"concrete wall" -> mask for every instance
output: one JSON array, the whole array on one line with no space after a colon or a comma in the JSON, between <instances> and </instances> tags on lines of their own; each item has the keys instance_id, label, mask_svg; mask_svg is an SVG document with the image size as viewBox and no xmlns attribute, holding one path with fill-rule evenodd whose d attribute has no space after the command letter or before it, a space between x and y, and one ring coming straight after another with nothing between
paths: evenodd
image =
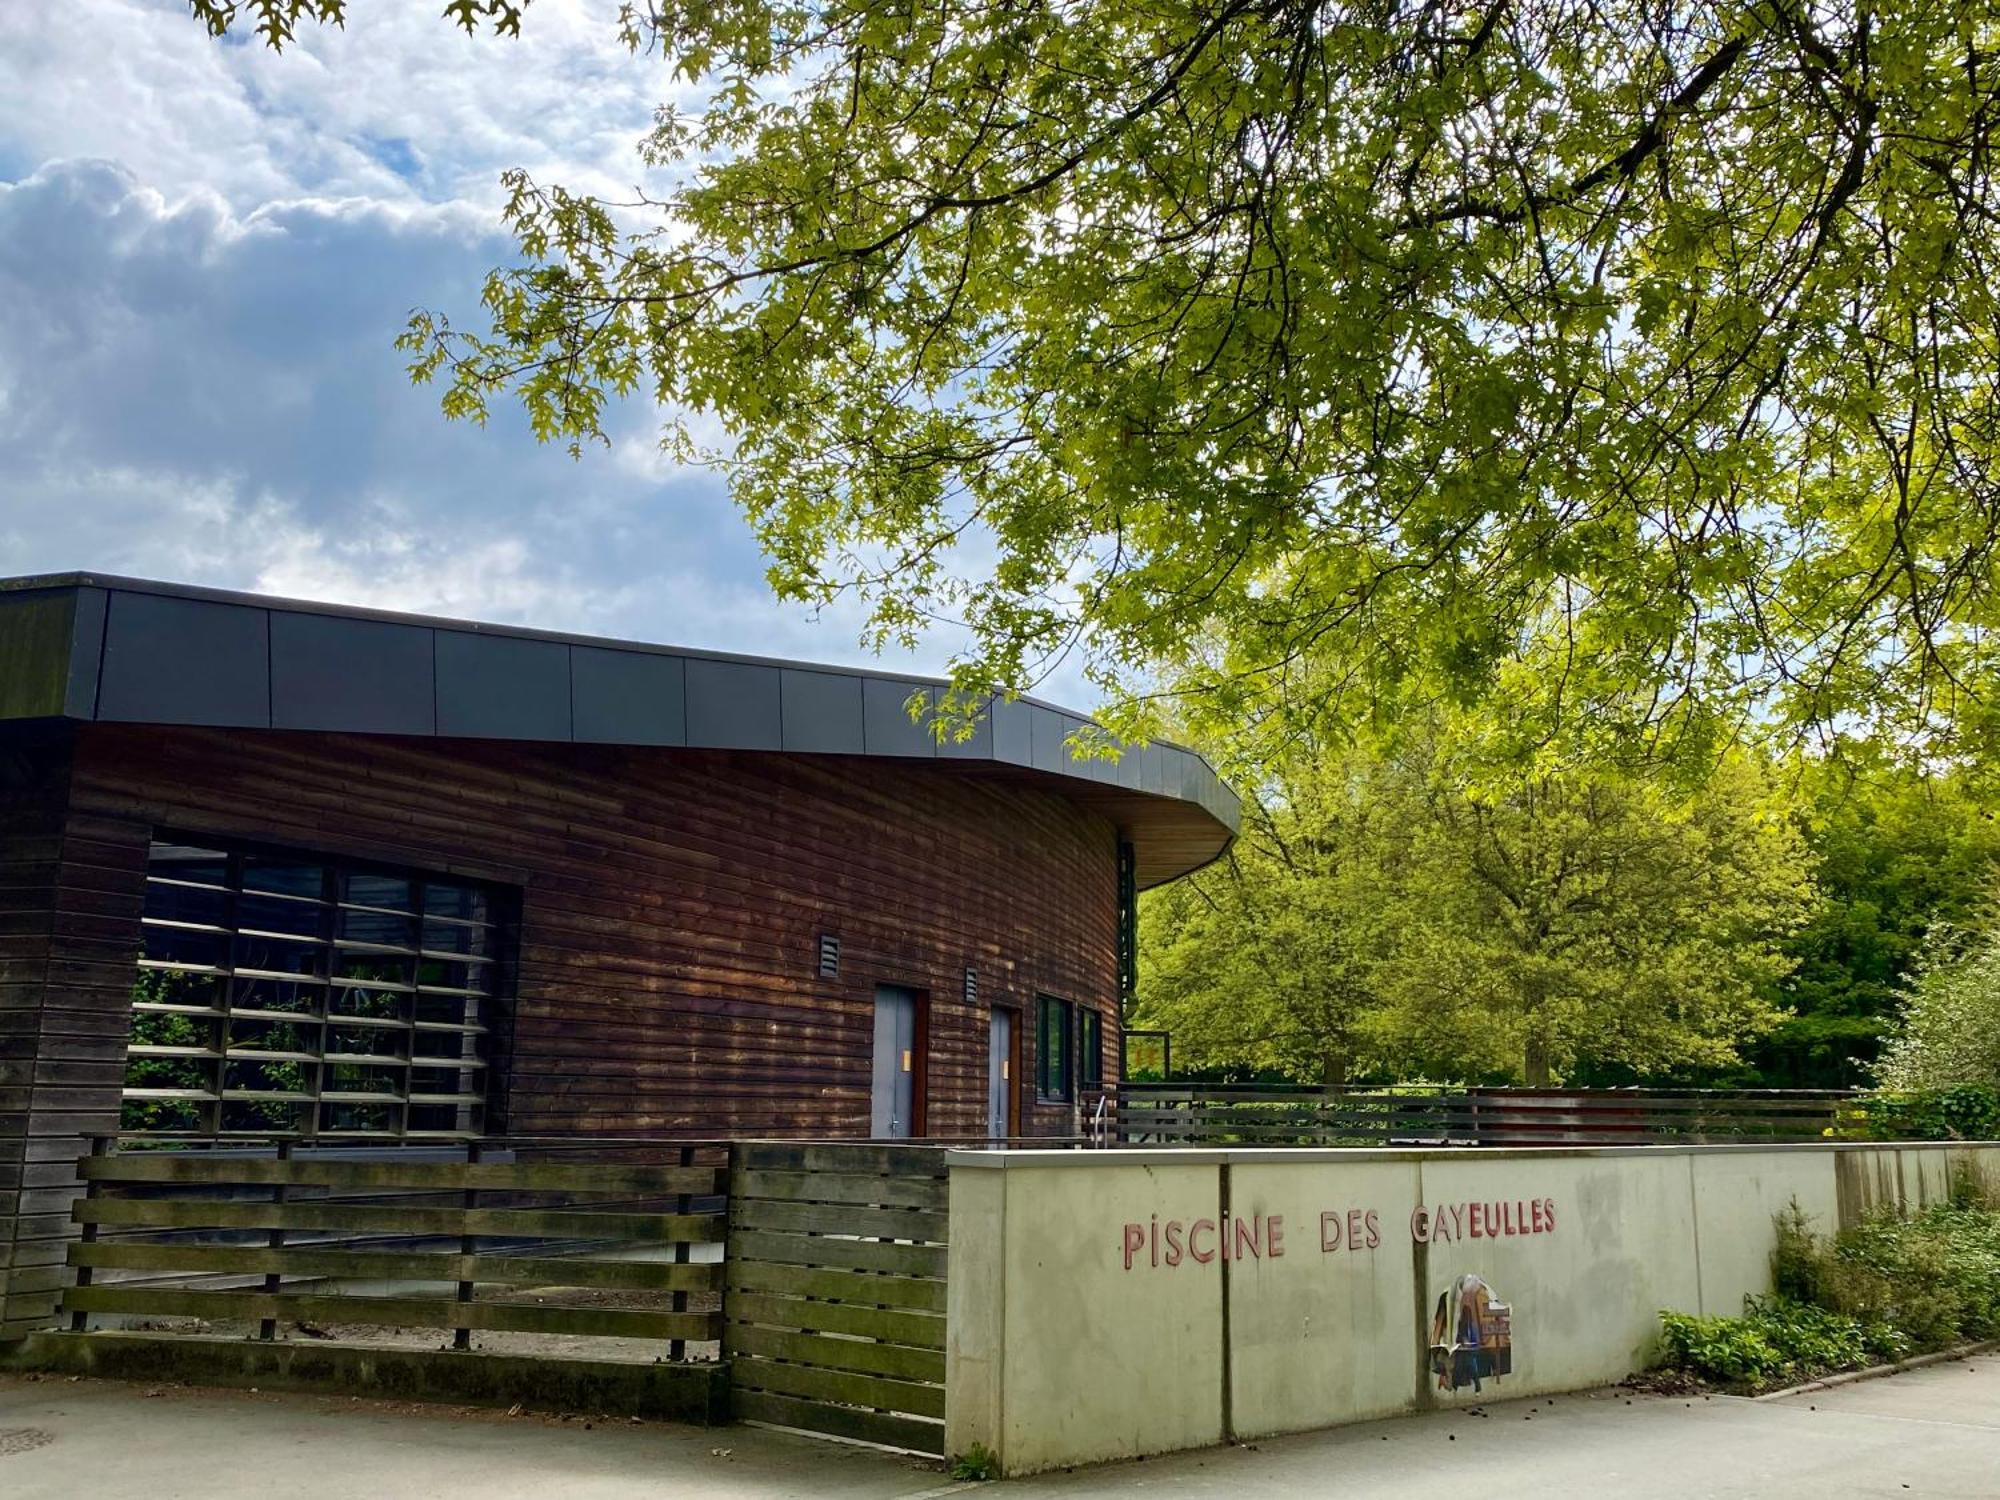
<instances>
[{"instance_id":1,"label":"concrete wall","mask_svg":"<svg viewBox=\"0 0 2000 1500\"><path fill-rule=\"evenodd\" d=\"M1576 1389L1617 1380L1650 1362L1662 1309L1739 1314L1745 1295L1769 1290L1775 1216L1795 1201L1826 1232L1880 1209L1908 1209L1942 1199L1959 1169L2000 1187L2000 1146L1671 1147L1458 1152L1263 1150L952 1153L947 1451L991 1450L1008 1473L1183 1449L1451 1404ZM1511 1368L1497 1375L1476 1356L1451 1363L1463 1385L1431 1368L1432 1320L1443 1294L1474 1297L1491 1337L1507 1322Z\"/></svg>"}]
</instances>

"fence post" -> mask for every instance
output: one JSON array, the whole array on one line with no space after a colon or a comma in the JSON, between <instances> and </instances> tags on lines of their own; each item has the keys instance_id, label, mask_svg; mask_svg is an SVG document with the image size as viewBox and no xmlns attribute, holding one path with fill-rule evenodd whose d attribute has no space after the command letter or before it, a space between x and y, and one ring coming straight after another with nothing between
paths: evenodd
<instances>
[{"instance_id":1,"label":"fence post","mask_svg":"<svg viewBox=\"0 0 2000 1500\"><path fill-rule=\"evenodd\" d=\"M263 1341L275 1340L277 1320L274 1316L260 1320L258 1338ZM266 1295L277 1295L281 1286L281 1274L275 1270L266 1273L262 1289ZM273 1187L273 1204L284 1205L289 1198L289 1183L282 1179L288 1174L280 1173L281 1180ZM276 1249L283 1247L286 1233L282 1227L273 1227L267 1233L267 1248ZM285 1164L292 1159L293 1141L285 1138L277 1143L277 1160Z\"/></svg>"},{"instance_id":2,"label":"fence post","mask_svg":"<svg viewBox=\"0 0 2000 1500\"><path fill-rule=\"evenodd\" d=\"M690 1263L690 1246L686 1237L676 1238L673 1249L674 1265L686 1265ZM677 1285L671 1295L671 1311L682 1314L687 1310L688 1296L684 1286ZM685 1171L694 1165L695 1149L692 1145L683 1145L678 1151L678 1166ZM685 1339L674 1338L669 1341L669 1360L677 1362L685 1358ZM685 1216L691 1211L691 1196L683 1191L675 1196L675 1214Z\"/></svg>"},{"instance_id":3,"label":"fence post","mask_svg":"<svg viewBox=\"0 0 2000 1500\"><path fill-rule=\"evenodd\" d=\"M109 1154L115 1142L114 1137L92 1136L88 1153L90 1158L99 1158ZM76 1310L71 1313L70 1327L73 1332L87 1332L89 1328L89 1315L87 1311ZM79 1238L81 1243L89 1244L96 1240L98 1225L88 1220L80 1228ZM76 1269L74 1285L85 1288L91 1284L92 1268L84 1264ZM96 1199L100 1193L100 1183L94 1177L85 1184L84 1198L87 1202Z\"/></svg>"},{"instance_id":4,"label":"fence post","mask_svg":"<svg viewBox=\"0 0 2000 1500\"><path fill-rule=\"evenodd\" d=\"M468 1173L467 1185L462 1193L462 1208L466 1211L467 1219L462 1225L460 1256L468 1261L476 1254L476 1237L470 1230L470 1212L477 1206L478 1190L470 1185L472 1174ZM453 1330L453 1350L469 1351L471 1347L471 1329L462 1312ZM473 1301L474 1281L462 1278L456 1284L456 1301L462 1309ZM467 1145L467 1167L475 1166L481 1160L481 1145L477 1141ZM461 1273L467 1269L466 1265L460 1264Z\"/></svg>"}]
</instances>

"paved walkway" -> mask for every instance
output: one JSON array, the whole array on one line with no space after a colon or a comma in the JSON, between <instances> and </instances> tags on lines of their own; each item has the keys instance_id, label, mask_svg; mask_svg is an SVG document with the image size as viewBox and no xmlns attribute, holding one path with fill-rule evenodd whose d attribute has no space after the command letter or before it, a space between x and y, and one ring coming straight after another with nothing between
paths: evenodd
<instances>
[{"instance_id":1,"label":"paved walkway","mask_svg":"<svg viewBox=\"0 0 2000 1500\"><path fill-rule=\"evenodd\" d=\"M1775 1402L1634 1397L1616 1391L1491 1405L1482 1415L1456 1411L995 1485L954 1485L935 1465L753 1429L701 1430L294 1396L159 1389L108 1382L0 1377L0 1494L12 1500L455 1500L664 1500L679 1496L907 1500L979 1491L995 1500L1081 1500L1085 1497L1298 1497L1337 1494L1346 1500L1406 1500L1429 1495L1477 1495L1482 1500L1562 1500L1573 1495L1635 1500L1809 1500L1912 1496L1988 1500L2000 1495L2000 1356L1985 1356Z\"/></svg>"}]
</instances>

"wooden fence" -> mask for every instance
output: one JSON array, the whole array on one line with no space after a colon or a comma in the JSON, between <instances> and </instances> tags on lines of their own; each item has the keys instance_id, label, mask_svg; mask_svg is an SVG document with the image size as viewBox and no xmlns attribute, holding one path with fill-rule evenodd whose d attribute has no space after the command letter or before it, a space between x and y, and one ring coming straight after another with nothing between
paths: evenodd
<instances>
[{"instance_id":1,"label":"wooden fence","mask_svg":"<svg viewBox=\"0 0 2000 1500\"><path fill-rule=\"evenodd\" d=\"M747 1143L733 1148L723 1350L730 1359L734 1409L739 1417L942 1456L944 1447L947 1178L943 1151L935 1148Z\"/></svg>"},{"instance_id":2,"label":"wooden fence","mask_svg":"<svg viewBox=\"0 0 2000 1500\"><path fill-rule=\"evenodd\" d=\"M1804 1141L1840 1133L1853 1102L1852 1094L1826 1091L1711 1091L1514 1089L1369 1090L1254 1084L1122 1084L1114 1102L1115 1140L1121 1146L1248 1144L1496 1147Z\"/></svg>"},{"instance_id":3,"label":"wooden fence","mask_svg":"<svg viewBox=\"0 0 2000 1500\"><path fill-rule=\"evenodd\" d=\"M567 1160L578 1144L492 1143L361 1159L280 1145L265 1151L99 1151L81 1165L87 1195L72 1210L82 1232L69 1251L77 1283L63 1298L76 1330L102 1317L253 1324L264 1341L288 1331L326 1337L318 1326L451 1330L455 1347L469 1348L474 1332L639 1342L624 1356L682 1358L689 1343L719 1338L720 1258L696 1259L693 1248L723 1239L727 1172L720 1146L590 1143L588 1161Z\"/></svg>"}]
</instances>

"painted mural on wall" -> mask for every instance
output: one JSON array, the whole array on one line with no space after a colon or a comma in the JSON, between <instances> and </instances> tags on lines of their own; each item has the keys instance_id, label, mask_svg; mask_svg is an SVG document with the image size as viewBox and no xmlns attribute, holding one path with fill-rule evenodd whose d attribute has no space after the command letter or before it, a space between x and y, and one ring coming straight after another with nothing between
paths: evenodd
<instances>
[{"instance_id":1,"label":"painted mural on wall","mask_svg":"<svg viewBox=\"0 0 2000 1500\"><path fill-rule=\"evenodd\" d=\"M1512 1307L1499 1300L1481 1276L1465 1273L1439 1294L1431 1322L1428 1364L1440 1390L1453 1391L1468 1386L1477 1393L1486 1381L1500 1379L1512 1372Z\"/></svg>"}]
</instances>

